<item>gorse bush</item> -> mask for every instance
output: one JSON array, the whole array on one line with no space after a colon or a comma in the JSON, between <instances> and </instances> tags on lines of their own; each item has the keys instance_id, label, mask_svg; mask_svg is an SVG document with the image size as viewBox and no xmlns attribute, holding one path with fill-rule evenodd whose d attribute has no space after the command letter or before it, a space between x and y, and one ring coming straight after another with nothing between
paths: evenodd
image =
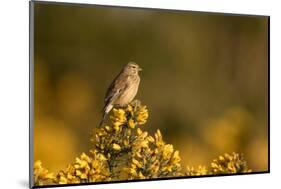
<instances>
[{"instance_id":1,"label":"gorse bush","mask_svg":"<svg viewBox=\"0 0 281 189\"><path fill-rule=\"evenodd\" d=\"M66 169L60 171L56 174L50 172L42 166L41 160L34 163L34 185L40 185L63 184L84 183L122 180L145 179L171 177L180 176L196 176L218 174L226 174L250 172L242 155L236 153L226 154L212 161L209 167L201 166L197 168L192 167L182 168L180 155L178 151L174 149L173 145L165 143L159 129L153 136L141 128L146 123L148 118L148 112L147 107L143 105L138 101L131 102L131 104L124 108L113 109L110 118L111 124L105 124L99 128L94 129L91 134L91 141L93 146L89 153L82 153L73 163L68 165Z\"/></svg>"},{"instance_id":2,"label":"gorse bush","mask_svg":"<svg viewBox=\"0 0 281 189\"><path fill-rule=\"evenodd\" d=\"M248 168L248 167L246 162L243 157L243 155L234 152L231 154L227 154L227 153L222 156L219 156L218 159L213 160L208 168L204 166L200 166L196 169L192 167L187 166L186 170L185 175L190 176L194 176L213 175L227 174L244 173L248 173L252 171Z\"/></svg>"}]
</instances>

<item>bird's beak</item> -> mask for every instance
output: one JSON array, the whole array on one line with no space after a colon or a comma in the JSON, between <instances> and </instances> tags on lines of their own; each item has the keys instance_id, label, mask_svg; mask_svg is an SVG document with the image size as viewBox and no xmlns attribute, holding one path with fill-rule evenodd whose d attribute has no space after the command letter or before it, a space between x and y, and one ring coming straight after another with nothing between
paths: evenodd
<instances>
[{"instance_id":1,"label":"bird's beak","mask_svg":"<svg viewBox=\"0 0 281 189\"><path fill-rule=\"evenodd\" d=\"M142 71L142 68L138 68L138 71Z\"/></svg>"}]
</instances>

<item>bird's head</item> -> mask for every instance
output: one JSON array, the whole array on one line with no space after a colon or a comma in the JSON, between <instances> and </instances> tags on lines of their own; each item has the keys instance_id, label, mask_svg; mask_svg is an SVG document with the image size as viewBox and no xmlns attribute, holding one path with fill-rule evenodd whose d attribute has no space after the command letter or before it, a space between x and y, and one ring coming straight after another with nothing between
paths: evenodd
<instances>
[{"instance_id":1,"label":"bird's head","mask_svg":"<svg viewBox=\"0 0 281 189\"><path fill-rule=\"evenodd\" d=\"M130 62L124 66L123 70L126 74L131 75L137 75L138 73L138 72L142 70L139 66L139 65L133 62Z\"/></svg>"}]
</instances>

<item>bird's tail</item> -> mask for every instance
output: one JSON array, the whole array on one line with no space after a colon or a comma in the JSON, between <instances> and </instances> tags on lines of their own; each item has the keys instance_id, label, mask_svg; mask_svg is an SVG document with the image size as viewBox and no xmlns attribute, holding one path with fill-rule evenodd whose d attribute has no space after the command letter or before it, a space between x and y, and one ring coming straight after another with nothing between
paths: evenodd
<instances>
[{"instance_id":1,"label":"bird's tail","mask_svg":"<svg viewBox=\"0 0 281 189\"><path fill-rule=\"evenodd\" d=\"M102 119L99 125L99 127L105 122L107 114L108 114L113 107L113 105L109 104L110 105L106 105L103 109L103 114Z\"/></svg>"},{"instance_id":2,"label":"bird's tail","mask_svg":"<svg viewBox=\"0 0 281 189\"><path fill-rule=\"evenodd\" d=\"M107 113L105 112L104 111L103 116L99 124L99 127L101 127L101 126L104 122L106 118Z\"/></svg>"}]
</instances>

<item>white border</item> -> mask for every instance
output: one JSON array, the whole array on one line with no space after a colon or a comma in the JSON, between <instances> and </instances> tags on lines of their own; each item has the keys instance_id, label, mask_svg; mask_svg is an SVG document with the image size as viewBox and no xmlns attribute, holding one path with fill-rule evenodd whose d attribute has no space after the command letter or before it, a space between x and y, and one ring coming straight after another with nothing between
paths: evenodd
<instances>
[{"instance_id":1,"label":"white border","mask_svg":"<svg viewBox=\"0 0 281 189\"><path fill-rule=\"evenodd\" d=\"M28 80L29 70L28 55L28 46L29 27L28 17L28 0L7 0L1 2L0 13L0 21L1 25L0 34L0 84L1 88L0 97L0 124L1 128L0 137L1 152L0 159L1 166L0 173L0 182L1 188L28 188L28 120L29 116L28 107L28 95L29 91ZM279 110L281 106L281 78L280 41L281 29L280 24L281 17L279 1L272 0L200 0L112 0L69 0L66 2L73 2L97 4L160 8L169 9L191 10L198 11L221 12L247 14L270 15L271 19L271 107L271 174L209 178L203 178L180 180L174 180L146 182L82 186L76 188L123 188L184 188L239 188L243 187L262 188L274 186L280 186L281 164L280 136L281 130L280 114Z\"/></svg>"}]
</instances>

